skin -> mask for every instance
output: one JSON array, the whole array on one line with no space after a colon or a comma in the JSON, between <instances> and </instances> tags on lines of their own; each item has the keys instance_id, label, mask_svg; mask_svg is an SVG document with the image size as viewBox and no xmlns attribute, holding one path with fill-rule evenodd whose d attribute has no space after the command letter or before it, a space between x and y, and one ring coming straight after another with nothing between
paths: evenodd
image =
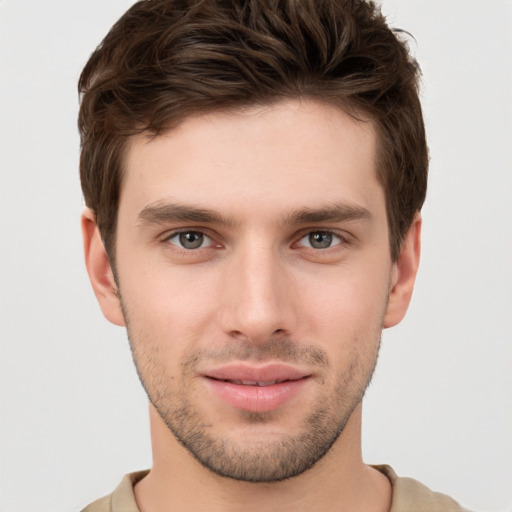
<instances>
[{"instance_id":1,"label":"skin","mask_svg":"<svg viewBox=\"0 0 512 512\"><path fill-rule=\"evenodd\" d=\"M140 134L129 145L119 208L115 280L91 211L86 210L82 221L87 269L104 315L114 324L126 325L139 376L149 396L154 465L149 475L134 487L141 512L169 510L260 510L267 508L286 510L389 510L391 491L388 479L363 463L361 456L361 400L376 363L382 328L393 326L403 318L410 300L419 260L421 222L418 214L405 237L399 260L391 261L384 193L376 178L376 136L372 123L357 121L337 108L305 99L227 113L215 113L187 119L178 128L152 139ZM297 391L271 410L246 410L227 402L212 390L210 372L227 364L241 364L256 368L281 363L304 376Z\"/></svg>"}]
</instances>

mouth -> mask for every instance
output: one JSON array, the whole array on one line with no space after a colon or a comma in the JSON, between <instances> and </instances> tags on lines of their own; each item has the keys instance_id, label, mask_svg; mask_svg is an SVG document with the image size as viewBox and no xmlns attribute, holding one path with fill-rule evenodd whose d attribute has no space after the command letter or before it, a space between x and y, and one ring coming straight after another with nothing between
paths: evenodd
<instances>
[{"instance_id":1,"label":"mouth","mask_svg":"<svg viewBox=\"0 0 512 512\"><path fill-rule=\"evenodd\" d=\"M271 386L285 382L289 382L295 380L300 380L298 379L288 379L264 381L243 380L215 379L213 380L219 380L222 382L227 382L238 385L249 386L253 386L264 387Z\"/></svg>"},{"instance_id":2,"label":"mouth","mask_svg":"<svg viewBox=\"0 0 512 512\"><path fill-rule=\"evenodd\" d=\"M310 373L282 364L267 364L263 366L252 366L244 364L235 364L213 369L203 374L204 381L215 397L219 399L227 405L236 409L253 412L268 412L284 406L295 398L301 391L312 376Z\"/></svg>"}]
</instances>

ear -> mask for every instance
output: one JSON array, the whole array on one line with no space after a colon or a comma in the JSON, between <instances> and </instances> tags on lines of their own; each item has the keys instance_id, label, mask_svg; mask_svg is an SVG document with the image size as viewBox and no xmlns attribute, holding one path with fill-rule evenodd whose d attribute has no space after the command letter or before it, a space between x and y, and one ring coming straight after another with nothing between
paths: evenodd
<instances>
[{"instance_id":1,"label":"ear","mask_svg":"<svg viewBox=\"0 0 512 512\"><path fill-rule=\"evenodd\" d=\"M81 223L86 267L95 294L104 315L108 320L114 324L121 326L125 325L124 317L113 273L111 267L109 258L106 251L97 226L94 212L87 207L83 213L81 219Z\"/></svg>"},{"instance_id":2,"label":"ear","mask_svg":"<svg viewBox=\"0 0 512 512\"><path fill-rule=\"evenodd\" d=\"M391 281L391 285L384 323L385 328L391 327L399 323L404 317L410 302L412 295L416 276L419 264L421 245L421 216L417 212L411 225L402 242L400 255L397 261L393 264Z\"/></svg>"}]
</instances>

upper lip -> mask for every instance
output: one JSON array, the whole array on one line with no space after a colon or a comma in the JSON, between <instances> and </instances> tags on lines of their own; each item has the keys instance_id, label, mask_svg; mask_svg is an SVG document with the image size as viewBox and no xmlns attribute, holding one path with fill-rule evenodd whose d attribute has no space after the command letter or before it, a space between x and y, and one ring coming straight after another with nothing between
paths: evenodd
<instances>
[{"instance_id":1,"label":"upper lip","mask_svg":"<svg viewBox=\"0 0 512 512\"><path fill-rule=\"evenodd\" d=\"M245 363L233 363L224 366L207 370L202 374L206 377L226 381L235 381L247 383L267 383L281 382L302 379L311 375L304 371L282 363L268 363L258 366Z\"/></svg>"}]
</instances>

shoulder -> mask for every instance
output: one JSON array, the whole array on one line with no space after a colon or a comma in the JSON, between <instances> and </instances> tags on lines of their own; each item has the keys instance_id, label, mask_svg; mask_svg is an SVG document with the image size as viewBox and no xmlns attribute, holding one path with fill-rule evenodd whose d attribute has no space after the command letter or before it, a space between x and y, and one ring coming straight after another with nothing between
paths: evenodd
<instances>
[{"instance_id":1,"label":"shoulder","mask_svg":"<svg viewBox=\"0 0 512 512\"><path fill-rule=\"evenodd\" d=\"M108 495L97 500L85 507L81 512L111 512L111 495Z\"/></svg>"},{"instance_id":2,"label":"shoulder","mask_svg":"<svg viewBox=\"0 0 512 512\"><path fill-rule=\"evenodd\" d=\"M147 475L149 471L142 471L125 475L117 487L112 494L101 498L95 501L83 509L81 512L140 512L137 506L133 490L133 486L139 481Z\"/></svg>"},{"instance_id":3,"label":"shoulder","mask_svg":"<svg viewBox=\"0 0 512 512\"><path fill-rule=\"evenodd\" d=\"M389 465L373 466L387 476L391 483L393 490L391 512L470 512L466 509L462 508L460 504L450 497L444 494L433 491L418 481L411 478L403 477L398 477Z\"/></svg>"}]
</instances>

